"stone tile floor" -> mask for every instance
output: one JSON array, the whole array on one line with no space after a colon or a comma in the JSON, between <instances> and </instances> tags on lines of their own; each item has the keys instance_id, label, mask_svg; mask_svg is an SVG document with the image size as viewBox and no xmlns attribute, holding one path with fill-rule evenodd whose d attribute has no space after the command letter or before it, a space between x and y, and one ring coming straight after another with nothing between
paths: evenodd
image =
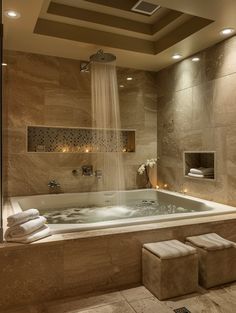
<instances>
[{"instance_id":1,"label":"stone tile floor","mask_svg":"<svg viewBox=\"0 0 236 313\"><path fill-rule=\"evenodd\" d=\"M7 310L0 313L169 313L173 313L175 309L185 307L192 313L236 313L236 283L233 284L209 290L199 289L198 293L193 294L178 298L173 299L166 301L160 301L156 298L143 286L116 292L95 296L80 299L76 298L72 298L49 302L38 305L19 308L12 310Z\"/></svg>"}]
</instances>

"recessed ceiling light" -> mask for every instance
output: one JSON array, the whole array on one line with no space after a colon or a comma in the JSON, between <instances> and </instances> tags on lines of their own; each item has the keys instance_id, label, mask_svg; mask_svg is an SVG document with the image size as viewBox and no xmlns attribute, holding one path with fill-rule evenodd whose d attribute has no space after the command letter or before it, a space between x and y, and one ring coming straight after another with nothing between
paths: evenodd
<instances>
[{"instance_id":1,"label":"recessed ceiling light","mask_svg":"<svg viewBox=\"0 0 236 313\"><path fill-rule=\"evenodd\" d=\"M130 77L125 78L129 81L134 80L132 79L134 78Z\"/></svg>"},{"instance_id":2,"label":"recessed ceiling light","mask_svg":"<svg viewBox=\"0 0 236 313\"><path fill-rule=\"evenodd\" d=\"M197 62L201 60L200 59L199 57L193 57L192 60L193 62Z\"/></svg>"},{"instance_id":3,"label":"recessed ceiling light","mask_svg":"<svg viewBox=\"0 0 236 313\"><path fill-rule=\"evenodd\" d=\"M123 88L124 88L124 85L121 85L118 87Z\"/></svg>"},{"instance_id":4,"label":"recessed ceiling light","mask_svg":"<svg viewBox=\"0 0 236 313\"><path fill-rule=\"evenodd\" d=\"M3 61L2 66L7 66L7 63L4 63Z\"/></svg>"},{"instance_id":5,"label":"recessed ceiling light","mask_svg":"<svg viewBox=\"0 0 236 313\"><path fill-rule=\"evenodd\" d=\"M20 17L21 16L20 13L14 10L9 10L5 11L5 16L7 16L9 18L16 19Z\"/></svg>"},{"instance_id":6,"label":"recessed ceiling light","mask_svg":"<svg viewBox=\"0 0 236 313\"><path fill-rule=\"evenodd\" d=\"M223 35L229 35L233 33L234 31L234 29L232 28L226 28L222 30L221 33Z\"/></svg>"},{"instance_id":7,"label":"recessed ceiling light","mask_svg":"<svg viewBox=\"0 0 236 313\"><path fill-rule=\"evenodd\" d=\"M172 59L178 60L179 59L183 57L179 54L174 54L172 57Z\"/></svg>"}]
</instances>

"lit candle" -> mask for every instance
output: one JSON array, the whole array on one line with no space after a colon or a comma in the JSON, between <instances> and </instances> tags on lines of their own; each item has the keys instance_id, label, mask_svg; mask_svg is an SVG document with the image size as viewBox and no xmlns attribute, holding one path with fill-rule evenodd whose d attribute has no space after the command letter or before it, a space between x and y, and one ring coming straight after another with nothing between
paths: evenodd
<instances>
[{"instance_id":1,"label":"lit candle","mask_svg":"<svg viewBox=\"0 0 236 313\"><path fill-rule=\"evenodd\" d=\"M68 152L69 150L69 148L67 147L63 147L62 150L63 154L64 152Z\"/></svg>"},{"instance_id":2,"label":"lit candle","mask_svg":"<svg viewBox=\"0 0 236 313\"><path fill-rule=\"evenodd\" d=\"M166 184L164 184L164 188L167 188L169 186Z\"/></svg>"},{"instance_id":3,"label":"lit candle","mask_svg":"<svg viewBox=\"0 0 236 313\"><path fill-rule=\"evenodd\" d=\"M156 184L156 189L157 189L161 188L157 185Z\"/></svg>"}]
</instances>

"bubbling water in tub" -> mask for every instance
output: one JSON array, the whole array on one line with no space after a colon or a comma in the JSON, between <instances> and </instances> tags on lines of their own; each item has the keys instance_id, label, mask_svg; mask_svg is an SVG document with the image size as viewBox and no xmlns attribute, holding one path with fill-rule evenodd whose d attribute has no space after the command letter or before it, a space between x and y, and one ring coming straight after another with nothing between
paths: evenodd
<instances>
[{"instance_id":1,"label":"bubbling water in tub","mask_svg":"<svg viewBox=\"0 0 236 313\"><path fill-rule=\"evenodd\" d=\"M133 200L119 205L97 206L96 205L89 207L79 207L55 209L48 209L40 210L40 214L44 215L46 217L49 224L78 224L99 222L119 220L124 219L131 218L144 217L177 214L185 213L189 213L197 211L187 207L179 207L173 204L158 203L158 201L150 200Z\"/></svg>"},{"instance_id":2,"label":"bubbling water in tub","mask_svg":"<svg viewBox=\"0 0 236 313\"><path fill-rule=\"evenodd\" d=\"M98 182L100 190L112 190L116 191L125 189L123 159L121 148L121 143L120 130L121 128L119 103L117 77L115 64L111 63L101 63L93 62L91 66L91 80L92 102L92 123L94 130L93 145L96 151L97 137L102 137L103 146L102 151L99 151L98 162L97 166L101 166L103 173L102 179ZM112 152L107 152L108 150L107 144L109 144L108 139L108 132L112 134L112 145L113 149ZM122 203L121 195L118 199L118 203Z\"/></svg>"}]
</instances>

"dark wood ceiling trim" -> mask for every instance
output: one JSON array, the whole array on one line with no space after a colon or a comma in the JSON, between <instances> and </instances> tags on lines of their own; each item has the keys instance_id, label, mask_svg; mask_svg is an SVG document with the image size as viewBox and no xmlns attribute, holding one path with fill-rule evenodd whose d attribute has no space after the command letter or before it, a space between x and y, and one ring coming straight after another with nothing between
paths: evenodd
<instances>
[{"instance_id":1,"label":"dark wood ceiling trim","mask_svg":"<svg viewBox=\"0 0 236 313\"><path fill-rule=\"evenodd\" d=\"M101 5L107 6L113 8L122 10L126 11L130 11L133 6L139 1L137 0L85 0L85 1L98 4ZM138 14L137 12L136 14Z\"/></svg>"},{"instance_id":2,"label":"dark wood ceiling trim","mask_svg":"<svg viewBox=\"0 0 236 313\"><path fill-rule=\"evenodd\" d=\"M183 15L183 13L181 12L175 11L173 10L166 13L162 18L152 25L152 34L154 34L156 33L173 22L177 19Z\"/></svg>"},{"instance_id":3,"label":"dark wood ceiling trim","mask_svg":"<svg viewBox=\"0 0 236 313\"><path fill-rule=\"evenodd\" d=\"M145 34L152 35L153 34L152 29L152 25L149 24L131 20L124 18L107 14L102 13L88 10L61 4L53 2L51 2L48 8L48 13L61 16L84 21L100 24L113 27L127 30Z\"/></svg>"},{"instance_id":4,"label":"dark wood ceiling trim","mask_svg":"<svg viewBox=\"0 0 236 313\"><path fill-rule=\"evenodd\" d=\"M174 30L155 42L155 54L157 54L167 49L177 43L181 41L200 30L210 24L214 21L194 16L184 23L179 26Z\"/></svg>"},{"instance_id":5,"label":"dark wood ceiling trim","mask_svg":"<svg viewBox=\"0 0 236 313\"><path fill-rule=\"evenodd\" d=\"M110 32L106 32L74 25L57 22L39 18L37 22L34 31L34 33L70 40L89 43L98 45L105 46L138 52L152 55L155 54L155 46L153 41L136 38L115 34Z\"/></svg>"}]
</instances>

